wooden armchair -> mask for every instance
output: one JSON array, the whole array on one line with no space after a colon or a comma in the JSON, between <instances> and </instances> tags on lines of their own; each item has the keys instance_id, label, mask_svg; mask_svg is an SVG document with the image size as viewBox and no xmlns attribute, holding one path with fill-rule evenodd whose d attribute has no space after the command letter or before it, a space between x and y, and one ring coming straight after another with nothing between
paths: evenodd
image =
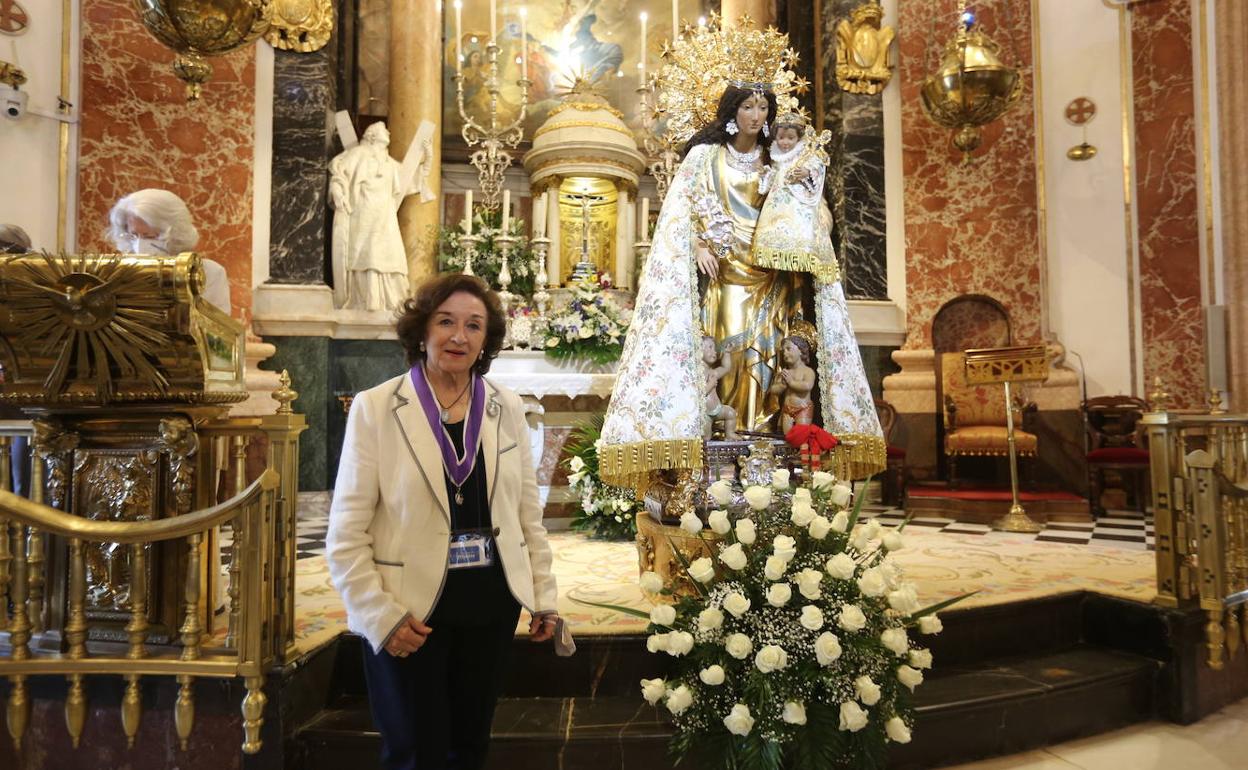
<instances>
[{"instance_id":1,"label":"wooden armchair","mask_svg":"<svg viewBox=\"0 0 1248 770\"><path fill-rule=\"evenodd\" d=\"M1008 434L1003 385L967 385L965 377L965 355L959 351L941 355L941 379L944 398L944 450L947 458L950 487L957 486L957 458L964 456L983 456L1008 457ZM1036 458L1038 444L1036 434L1028 430L1036 409L1035 403L1020 403L1016 400L1014 407L1015 441L1017 455L1021 458Z\"/></svg>"},{"instance_id":2,"label":"wooden armchair","mask_svg":"<svg viewBox=\"0 0 1248 770\"><path fill-rule=\"evenodd\" d=\"M1140 512L1145 512L1150 465L1149 451L1145 446L1137 423L1149 407L1143 399L1130 396L1103 396L1087 399L1082 406L1084 421L1089 441L1089 450L1086 457L1089 477L1089 500L1092 510L1099 515L1105 512L1101 499L1104 489L1105 471L1112 470L1120 474L1126 483L1130 477L1133 482L1135 503Z\"/></svg>"},{"instance_id":3,"label":"wooden armchair","mask_svg":"<svg viewBox=\"0 0 1248 770\"><path fill-rule=\"evenodd\" d=\"M895 408L888 402L875 400L874 405L877 412L886 446L886 468L881 480L881 503L900 508L904 502L905 492L908 480L906 472L906 448L894 445L892 437L897 415Z\"/></svg>"}]
</instances>

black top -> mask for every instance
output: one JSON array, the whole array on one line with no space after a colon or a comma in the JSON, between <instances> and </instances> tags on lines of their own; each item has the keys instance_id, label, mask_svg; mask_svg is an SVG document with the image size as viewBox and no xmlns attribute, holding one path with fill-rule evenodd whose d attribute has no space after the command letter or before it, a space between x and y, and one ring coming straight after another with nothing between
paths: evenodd
<instances>
[{"instance_id":1,"label":"black top","mask_svg":"<svg viewBox=\"0 0 1248 770\"><path fill-rule=\"evenodd\" d=\"M436 629L439 624L468 625L481 625L497 623L509 616L514 619L518 613L519 605L507 585L499 553L495 546L493 565L489 567L448 569L442 592L428 624ZM489 505L484 452L478 448L477 458L469 475L462 486L463 504L457 504L455 499L457 488L448 474L444 473L453 531L480 530L493 537L493 525ZM445 427L454 445L457 455L463 451L463 421L446 423Z\"/></svg>"}]
</instances>

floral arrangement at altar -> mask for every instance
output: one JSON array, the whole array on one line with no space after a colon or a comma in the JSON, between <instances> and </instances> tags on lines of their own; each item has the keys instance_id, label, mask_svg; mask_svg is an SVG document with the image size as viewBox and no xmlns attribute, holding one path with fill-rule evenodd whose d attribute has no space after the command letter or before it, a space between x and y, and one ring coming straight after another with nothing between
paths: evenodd
<instances>
[{"instance_id":1,"label":"floral arrangement at altar","mask_svg":"<svg viewBox=\"0 0 1248 770\"><path fill-rule=\"evenodd\" d=\"M642 696L650 703L664 705L674 721L673 756L694 759L697 766L777 770L781 768L884 767L888 742L908 743L915 719L910 696L932 664L932 655L911 634L937 634L943 626L936 613L964 596L921 609L914 584L906 581L892 555L904 547L903 527L885 528L875 521L860 521L862 497L850 509L851 490L823 471L813 473L807 486L792 487L788 470L776 470L770 487L718 480L707 491L717 507L704 521L693 511L683 515L680 528L701 538L710 555L693 559L674 548L684 572L672 586L650 571L641 576L642 589L661 598L650 613L648 651L676 658L667 679L642 679ZM719 537L708 538L704 525Z\"/></svg>"},{"instance_id":2,"label":"floral arrangement at altar","mask_svg":"<svg viewBox=\"0 0 1248 770\"><path fill-rule=\"evenodd\" d=\"M615 540L632 540L636 535L636 513L643 508L631 490L605 484L598 475L598 447L604 415L600 414L574 428L564 449L564 463L569 473L568 480L571 491L579 497L581 507L573 516L572 529L585 532L596 538Z\"/></svg>"},{"instance_id":3,"label":"floral arrangement at altar","mask_svg":"<svg viewBox=\"0 0 1248 770\"><path fill-rule=\"evenodd\" d=\"M472 267L474 273L485 281L495 290L501 289L498 278L502 265L502 252L495 240L501 235L501 212L480 208L475 211L471 233L480 239L475 246ZM511 281L508 290L529 304L535 290L535 258L527 236L526 224L523 220L511 217L506 231L515 240L508 254L508 264ZM438 237L438 259L440 272L462 272L465 264L465 251L460 242L464 230L462 223L456 227L440 227Z\"/></svg>"},{"instance_id":4,"label":"floral arrangement at altar","mask_svg":"<svg viewBox=\"0 0 1248 770\"><path fill-rule=\"evenodd\" d=\"M621 307L609 293L610 282L600 275L571 284L571 297L567 305L557 310L549 319L546 332L545 349L547 355L557 359L582 359L597 364L611 363L619 359L623 350L623 344L631 317L631 311Z\"/></svg>"}]
</instances>

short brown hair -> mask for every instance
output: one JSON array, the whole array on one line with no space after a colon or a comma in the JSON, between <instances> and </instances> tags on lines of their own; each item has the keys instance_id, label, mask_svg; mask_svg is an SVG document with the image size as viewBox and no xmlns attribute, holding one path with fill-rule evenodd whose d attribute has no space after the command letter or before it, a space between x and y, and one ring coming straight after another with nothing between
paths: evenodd
<instances>
[{"instance_id":1,"label":"short brown hair","mask_svg":"<svg viewBox=\"0 0 1248 770\"><path fill-rule=\"evenodd\" d=\"M409 366L426 361L426 353L421 347L427 335L428 323L433 314L449 297L458 292L465 292L481 300L487 310L486 335L481 357L473 364L473 371L480 375L487 374L492 361L501 350L506 331L506 320L497 294L479 277L459 273L449 273L432 277L417 287L415 294L403 303L396 322L396 334L403 348Z\"/></svg>"}]
</instances>

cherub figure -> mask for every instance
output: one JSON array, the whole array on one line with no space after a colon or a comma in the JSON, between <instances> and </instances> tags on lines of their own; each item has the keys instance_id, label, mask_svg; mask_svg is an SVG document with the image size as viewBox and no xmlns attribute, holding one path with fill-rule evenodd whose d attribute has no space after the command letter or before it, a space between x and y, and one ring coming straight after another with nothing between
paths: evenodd
<instances>
[{"instance_id":1,"label":"cherub figure","mask_svg":"<svg viewBox=\"0 0 1248 770\"><path fill-rule=\"evenodd\" d=\"M812 424L814 420L814 404L812 396L816 378L815 372L811 365L811 346L806 340L796 336L787 336L781 344L781 369L769 389L770 393L781 397L781 409L779 415L780 432L786 435L796 424Z\"/></svg>"},{"instance_id":2,"label":"cherub figure","mask_svg":"<svg viewBox=\"0 0 1248 770\"><path fill-rule=\"evenodd\" d=\"M736 426L738 414L734 408L721 402L717 389L719 381L732 368L731 355L726 356L722 355L714 338L706 334L702 338L702 358L707 367L705 386L706 403L705 440L711 440L715 423L719 422L723 425L724 439L730 441L739 439Z\"/></svg>"}]
</instances>

